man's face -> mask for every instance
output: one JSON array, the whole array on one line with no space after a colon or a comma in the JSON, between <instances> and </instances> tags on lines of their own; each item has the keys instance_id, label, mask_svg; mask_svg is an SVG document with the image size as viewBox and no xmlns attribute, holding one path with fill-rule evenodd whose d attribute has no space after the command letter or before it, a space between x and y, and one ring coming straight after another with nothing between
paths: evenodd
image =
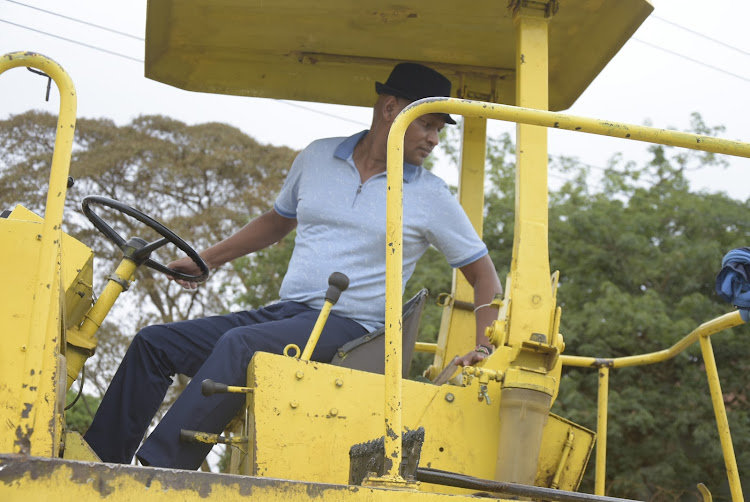
<instances>
[{"instance_id":1,"label":"man's face","mask_svg":"<svg viewBox=\"0 0 750 502\"><path fill-rule=\"evenodd\" d=\"M432 151L439 142L439 134L445 125L445 119L443 115L439 114L428 114L419 117L413 121L405 131L404 144L404 161L410 164L421 166ZM400 104L404 104L402 108L410 103L404 100L399 99Z\"/></svg>"}]
</instances>

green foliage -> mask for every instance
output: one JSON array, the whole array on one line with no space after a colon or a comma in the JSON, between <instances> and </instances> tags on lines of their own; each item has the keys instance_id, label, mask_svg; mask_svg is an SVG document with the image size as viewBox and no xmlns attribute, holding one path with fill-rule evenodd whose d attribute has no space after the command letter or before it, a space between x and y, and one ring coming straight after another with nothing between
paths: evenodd
<instances>
[{"instance_id":1,"label":"green foliage","mask_svg":"<svg viewBox=\"0 0 750 502\"><path fill-rule=\"evenodd\" d=\"M703 322L732 310L714 294L714 281L725 252L748 243L748 204L722 195L690 192L686 174L691 170L724 162L711 154L652 146L650 161L641 167L614 156L601 181L602 189L596 192L591 186L592 170L573 159L554 158L550 168L572 179L550 195L549 218L550 267L562 271L557 299L563 308L561 330L566 340L565 354L602 357L635 355L667 349ZM718 500L728 500L729 492L700 349L695 345L677 357L663 364L613 370L610 379L607 478L608 495L647 500L696 500L696 483L705 482ZM750 466L748 416L750 362L746 328L736 328L713 338L740 471ZM510 256L513 221L513 149L507 137L490 143L488 163L490 185L485 236L496 264ZM587 427L596 429L597 372L584 369L564 369L559 396L552 411ZM722 129L706 127L698 115L693 115L694 132L715 135ZM593 493L593 464L581 490Z\"/></svg>"},{"instance_id":2,"label":"green foliage","mask_svg":"<svg viewBox=\"0 0 750 502\"><path fill-rule=\"evenodd\" d=\"M730 310L713 292L715 276L725 252L748 243L748 204L723 195L691 192L686 174L704 166L724 163L714 155L653 146L650 161L641 166L614 156L602 174L572 158L552 158L551 169L570 179L549 195L549 245L552 270L561 270L558 300L563 309L561 329L566 343L566 354L602 357L634 355L667 349L700 324ZM105 120L79 120L71 174L78 180L68 197L69 213L76 212L84 195L99 194L122 200L156 216L198 249L214 243L270 207L293 157L291 150L260 145L234 128L220 124L187 125L164 117L141 117L122 127ZM701 351L695 346L664 364L612 370L610 380L607 479L608 495L654 501L697 500L696 483L706 482L717 501L730 499ZM293 235L275 246L237 261L216 274L197 292L184 292L158 275L142 270L132 294L130 323L104 324L90 380L100 395L136 326L229 310L233 304L254 308L275 298L293 247ZM55 128L53 116L31 112L0 122L0 208L10 208L19 202L40 213L43 207ZM501 279L507 274L512 253L515 210L515 152L510 136L488 139L485 239ZM750 352L746 328L738 328L712 337L740 471L747 483L750 449ZM437 250L430 249L419 263L405 293L406 299L425 286L431 292L421 324L420 341L436 341L442 312L433 299L451 287L451 269ZM597 379L594 370L566 368L553 411L588 428L596 428ZM66 219L66 230L96 250L98 281L113 270L119 255L80 216ZM67 412L69 428L84 432L97 401L88 395ZM445 128L442 147L447 158L458 159L457 130ZM127 236L140 235L142 229L116 215L107 215ZM694 114L691 128L698 133L715 135L722 129L708 127ZM432 359L421 354L412 364L412 375L419 375ZM593 462L580 489L593 493Z\"/></svg>"},{"instance_id":3,"label":"green foliage","mask_svg":"<svg viewBox=\"0 0 750 502\"><path fill-rule=\"evenodd\" d=\"M450 292L452 281L452 270L442 254L436 249L431 247L419 261L412 276L407 285L404 295L405 302L424 288L428 289L429 295L426 300L420 323L418 341L432 343L437 341L443 309L436 304L437 296L443 292ZM421 376L434 359L431 354L415 353L410 370L410 377L416 377Z\"/></svg>"},{"instance_id":4,"label":"green foliage","mask_svg":"<svg viewBox=\"0 0 750 502\"><path fill-rule=\"evenodd\" d=\"M78 432L83 435L91 424L94 415L101 401L101 398L85 394L78 395L78 389L74 390L70 389L66 395L67 406L73 405L66 412L66 416L67 429Z\"/></svg>"},{"instance_id":5,"label":"green foliage","mask_svg":"<svg viewBox=\"0 0 750 502\"><path fill-rule=\"evenodd\" d=\"M249 308L257 308L277 299L279 290L294 248L295 230L278 243L271 247L254 253L252 257L246 256L233 261L231 266L241 279L244 289L236 298L236 302Z\"/></svg>"},{"instance_id":6,"label":"green foliage","mask_svg":"<svg viewBox=\"0 0 750 502\"><path fill-rule=\"evenodd\" d=\"M162 116L142 116L121 127L108 120L78 119L70 173L77 183L68 191L65 230L94 249L108 272L95 277L97 281L114 269L122 254L79 215L81 200L88 195L103 195L126 203L158 219L199 251L228 236L250 220L269 209L295 155L291 149L261 145L234 127L215 123L191 126ZM11 208L18 202L40 214L43 210L56 124L55 118L48 114L29 112L0 122L0 174L5 189L0 194L0 207ZM141 307L131 329L156 322L166 322L226 311L244 285L237 270L221 270L197 292L188 292L142 266L136 276L140 286L127 293ZM137 236L152 241L157 236L140 223L112 211L100 210L102 217L126 238ZM172 247L164 247L151 257L166 263L181 255Z\"/></svg>"},{"instance_id":7,"label":"green foliage","mask_svg":"<svg viewBox=\"0 0 750 502\"><path fill-rule=\"evenodd\" d=\"M712 154L652 145L650 161L641 166L615 155L602 174L572 158L550 158L550 172L564 174L568 181L549 194L549 244L551 269L561 271L557 302L563 307L561 328L566 344L565 354L609 358L647 353L669 348L702 323L733 309L714 294L714 282L724 253L749 243L748 204L720 194L691 192L686 174L709 165L726 165L724 160ZM674 359L657 365L612 370L610 380L607 474L607 495L653 501L699 500L696 484L703 481L712 491L715 500L729 500L729 490L701 352L696 344ZM515 147L508 135L488 139L486 209L483 236L501 278L507 273L513 245L515 194ZM750 362L747 328L741 327L712 337L739 467L745 478L750 461ZM553 412L589 428L596 429L597 372L587 369L565 368ZM458 164L458 139L456 131L446 131L442 148ZM706 126L698 114L692 115L692 132L716 136L723 130ZM580 490L593 493L594 466L592 461ZM750 490L745 479L745 494Z\"/></svg>"},{"instance_id":8,"label":"green foliage","mask_svg":"<svg viewBox=\"0 0 750 502\"><path fill-rule=\"evenodd\" d=\"M295 155L291 149L260 144L234 127L214 123L191 126L162 116L142 116L123 126L101 119L78 119L69 175L76 180L66 199L65 231L93 249L96 257L94 283L95 294L99 293L121 259L122 252L102 236L81 214L81 201L87 195L101 195L122 201L159 220L199 251L229 235L251 219L269 209ZM146 267L140 267L136 276L137 285L120 297L113 313L97 332L99 340L96 355L87 362L87 381L99 397L103 394L131 338L140 327L158 322L166 322L228 311L249 284L245 279L255 262L249 258L240 266L226 267L213 273L211 278L196 291L187 291ZM0 122L0 209L11 209L19 203L43 216L56 129L56 117L45 113L28 112ZM112 211L99 209L100 216L126 239L134 236L154 241L158 237L141 223ZM279 291L274 282L254 276L252 294L266 299ZM80 400L67 414L78 430L88 427ZM165 265L182 254L168 245L151 256ZM174 398L174 392L167 397L167 404Z\"/></svg>"}]
</instances>

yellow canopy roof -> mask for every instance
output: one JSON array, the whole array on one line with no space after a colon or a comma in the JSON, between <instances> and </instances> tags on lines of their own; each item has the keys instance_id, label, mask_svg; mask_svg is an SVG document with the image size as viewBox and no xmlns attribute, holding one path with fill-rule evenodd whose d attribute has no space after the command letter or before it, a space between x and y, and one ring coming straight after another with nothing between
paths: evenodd
<instances>
[{"instance_id":1,"label":"yellow canopy roof","mask_svg":"<svg viewBox=\"0 0 750 502\"><path fill-rule=\"evenodd\" d=\"M515 33L506 0L417 0L390 4L375 0L150 0L148 4L146 39L146 77L187 90L217 93L365 106L374 104L374 81L384 81L395 63L406 61L419 62L439 70L452 80L454 96L514 105L515 97ZM653 10L648 0L562 0L550 24L549 63L550 110L568 109Z\"/></svg>"}]
</instances>

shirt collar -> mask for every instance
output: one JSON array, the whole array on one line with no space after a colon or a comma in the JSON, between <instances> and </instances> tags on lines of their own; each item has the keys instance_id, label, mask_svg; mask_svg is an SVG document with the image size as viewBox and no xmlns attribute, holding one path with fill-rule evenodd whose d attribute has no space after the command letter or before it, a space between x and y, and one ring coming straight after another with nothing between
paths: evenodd
<instances>
[{"instance_id":1,"label":"shirt collar","mask_svg":"<svg viewBox=\"0 0 750 502\"><path fill-rule=\"evenodd\" d=\"M349 157L353 155L353 151L358 142L368 133L367 129L347 138L342 141L334 152L334 156L338 158L346 161ZM408 183L413 180L417 173L419 166L418 166L404 162L403 169L403 180Z\"/></svg>"}]
</instances>

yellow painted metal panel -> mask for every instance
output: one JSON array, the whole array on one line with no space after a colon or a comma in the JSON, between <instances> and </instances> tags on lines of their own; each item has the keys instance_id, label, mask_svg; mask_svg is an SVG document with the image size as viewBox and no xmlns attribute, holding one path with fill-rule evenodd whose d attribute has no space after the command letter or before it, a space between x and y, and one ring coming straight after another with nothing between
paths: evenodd
<instances>
[{"instance_id":1,"label":"yellow painted metal panel","mask_svg":"<svg viewBox=\"0 0 750 502\"><path fill-rule=\"evenodd\" d=\"M35 386L32 382L39 369L34 367L34 376L26 368L26 356L37 350L40 343L47 348L53 343L55 354L59 349L62 334L58 324L47 340L31 331L36 294L35 282L44 279L34 273L37 268L44 226L41 218L22 206L17 206L6 219L0 219L0 262L15 264L5 272L4 280L10 287L0 289L0 303L3 307L2 318L2 330L5 339L9 344L6 350L0 352L0 365L3 382L0 386L0 401L6 403L0 412L3 423L20 426L20 418L31 413L35 405L23 396L23 389ZM61 273L62 303L52 309L50 313L58 316L64 313L65 325L69 327L79 324L91 303L93 268L93 255L90 249L72 237L62 233L60 266ZM32 434L24 435L19 430L17 435L2 435L2 452L30 446L21 446ZM53 381L62 375L59 360L52 371L59 376L43 375L39 378L46 385L53 385ZM55 424L61 417L50 418L46 430L57 435ZM57 391L52 391L56 397L50 401L53 407L58 400ZM43 400L47 406L47 396Z\"/></svg>"},{"instance_id":2,"label":"yellow painted metal panel","mask_svg":"<svg viewBox=\"0 0 750 502\"><path fill-rule=\"evenodd\" d=\"M535 485L573 491L578 488L592 452L597 436L591 431L579 425L551 413L544 429L541 452ZM570 450L567 454L567 458L564 457L569 434L572 435ZM559 472L557 486L552 486L555 475Z\"/></svg>"},{"instance_id":3,"label":"yellow painted metal panel","mask_svg":"<svg viewBox=\"0 0 750 502\"><path fill-rule=\"evenodd\" d=\"M66 502L80 502L84 500L107 500L149 502L204 502L208 500L232 501L295 502L308 502L312 500L324 500L328 502L447 502L477 501L475 497L392 490L377 488L304 482L230 475L86 462L4 455L0 455L0 499L4 502L26 502L36 500ZM315 463L315 456L309 460ZM493 499L501 502L507 499Z\"/></svg>"},{"instance_id":4,"label":"yellow painted metal panel","mask_svg":"<svg viewBox=\"0 0 750 502\"><path fill-rule=\"evenodd\" d=\"M93 264L93 252L84 244L67 234L63 233L62 238L62 248L61 252L63 259L61 263L62 288L65 292L65 327L69 328L80 324L86 311L90 308L92 302ZM44 219L19 204L11 212L7 219L14 220L23 220L41 223ZM27 270L23 275L28 276Z\"/></svg>"},{"instance_id":5,"label":"yellow painted metal panel","mask_svg":"<svg viewBox=\"0 0 750 502\"><path fill-rule=\"evenodd\" d=\"M255 391L248 397L251 407L253 454L253 475L332 483L346 483L349 475L349 450L351 446L383 436L383 376L271 354L256 353L249 369L249 384ZM403 426L413 430L423 425L426 431L420 466L459 472L490 480L494 474L499 425L500 384L489 387L490 404L480 400L476 381L466 387L435 385L403 380ZM575 429L576 445L565 467L559 488L569 490L577 488L593 444L593 432L552 416L546 427L539 480L543 482L553 476L557 469L568 430ZM422 484L419 490L457 493L466 492L458 489Z\"/></svg>"},{"instance_id":6,"label":"yellow painted metal panel","mask_svg":"<svg viewBox=\"0 0 750 502\"><path fill-rule=\"evenodd\" d=\"M494 0L473 0L459 5L450 0L420 0L399 4L384 4L376 0L327 0L313 3L299 0L179 0L151 0L148 5L146 36L146 77L178 87L195 91L369 106L374 102L373 82L384 80L395 63L403 61L421 62L441 71L453 81L454 96L515 105L515 37L507 2ZM550 30L551 109L566 109L572 104L653 10L649 0L566 0L560 3Z\"/></svg>"},{"instance_id":7,"label":"yellow painted metal panel","mask_svg":"<svg viewBox=\"0 0 750 502\"><path fill-rule=\"evenodd\" d=\"M32 344L28 334L33 309L35 286L34 282L28 275L36 268L42 243L37 239L42 227L42 223L5 219L0 219L0 262L15 265L4 270L3 279L5 284L14 286L0 288L0 305L2 305L2 330L4 345L0 353L0 404L0 421L5 432L0 437L0 451L5 452L17 451L14 443L21 440L16 433L8 434L19 427L18 420L23 412L22 387L24 381L28 385L25 368L26 357L32 349L38 351L42 348ZM24 432L18 431L21 437Z\"/></svg>"},{"instance_id":8,"label":"yellow painted metal panel","mask_svg":"<svg viewBox=\"0 0 750 502\"><path fill-rule=\"evenodd\" d=\"M78 460L94 462L101 462L98 456L83 438L80 433L73 431L66 431L65 436L64 445L63 458L70 460Z\"/></svg>"},{"instance_id":9,"label":"yellow painted metal panel","mask_svg":"<svg viewBox=\"0 0 750 502\"><path fill-rule=\"evenodd\" d=\"M513 255L511 265L511 290L505 293L511 298L510 313L509 345L516 345L530 338L533 332L543 334L550 340L550 318L554 313L555 306L552 302L548 246L547 128L518 123L517 127L516 164L516 199ZM547 66L547 45L548 19L521 12L516 16L519 77L517 83L517 102L522 106L543 110L547 109L548 103Z\"/></svg>"},{"instance_id":10,"label":"yellow painted metal panel","mask_svg":"<svg viewBox=\"0 0 750 502\"><path fill-rule=\"evenodd\" d=\"M79 241L63 232L61 247L61 287L64 294L62 300L62 311L64 315L64 325L67 329L66 338L67 345L63 353L66 358L68 377L66 391L77 377L86 359L92 354L96 344L96 339L82 335L77 328L92 305L93 285L93 251ZM6 220L0 220L0 227L7 221L24 221L35 225L28 226L27 233L36 239L27 239L23 241L7 241L7 250L22 256L37 242L36 235L40 235L43 219L21 205L15 207ZM20 265L13 270L18 276L13 280L14 288L6 288L1 294L7 294L14 297L13 303L4 303L9 306L8 314L18 321L17 313L24 309L18 304L29 305L34 301L30 296L16 298L14 292L24 284L30 285L34 275L29 275L29 269L21 268ZM19 328L12 328L12 323L6 323L7 329L14 329L17 333Z\"/></svg>"}]
</instances>

